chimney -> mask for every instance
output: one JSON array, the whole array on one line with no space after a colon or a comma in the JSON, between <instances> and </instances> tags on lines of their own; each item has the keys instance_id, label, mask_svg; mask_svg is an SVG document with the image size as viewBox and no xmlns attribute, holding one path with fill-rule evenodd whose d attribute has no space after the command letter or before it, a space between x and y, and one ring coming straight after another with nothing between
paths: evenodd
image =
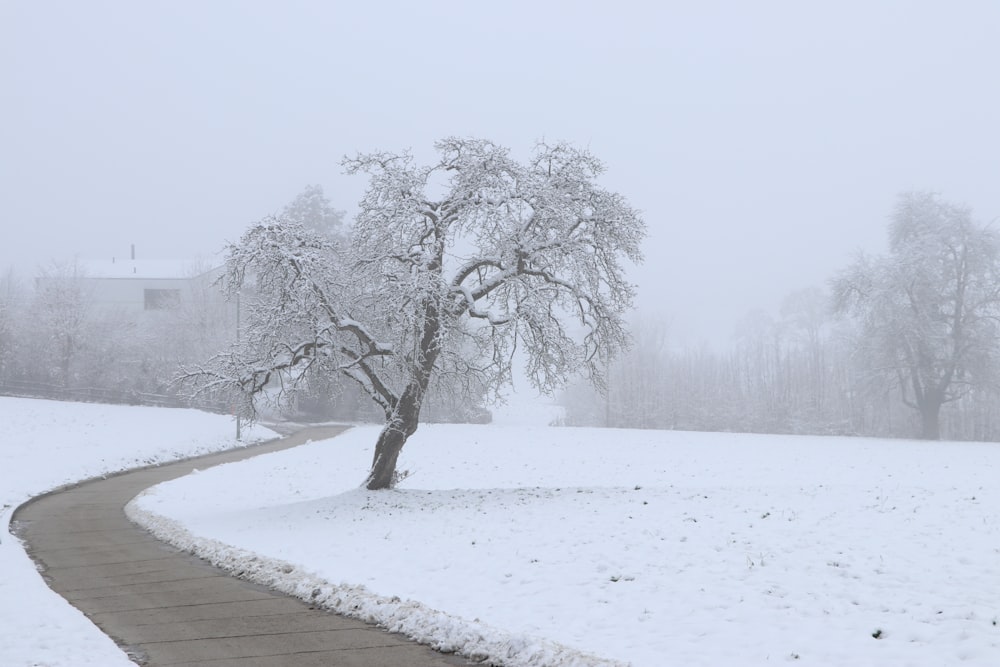
<instances>
[{"instance_id":1,"label":"chimney","mask_svg":"<svg viewBox=\"0 0 1000 667\"><path fill-rule=\"evenodd\" d=\"M131 260L135 261L135 244L132 244L131 247Z\"/></svg>"}]
</instances>

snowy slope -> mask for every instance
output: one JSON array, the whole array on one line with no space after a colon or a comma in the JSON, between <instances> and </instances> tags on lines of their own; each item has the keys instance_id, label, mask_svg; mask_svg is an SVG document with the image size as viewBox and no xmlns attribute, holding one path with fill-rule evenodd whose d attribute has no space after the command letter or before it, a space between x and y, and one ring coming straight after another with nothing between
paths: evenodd
<instances>
[{"instance_id":1,"label":"snowy slope","mask_svg":"<svg viewBox=\"0 0 1000 667\"><path fill-rule=\"evenodd\" d=\"M35 495L94 476L130 468L237 446L231 418L194 411L60 402L0 397L0 523L3 529L0 533L0 664L4 667L36 666L55 667L108 667L133 665L121 650L83 615L47 587L17 540L7 531L13 509ZM256 428L244 439L250 441L274 436L267 429Z\"/></svg>"},{"instance_id":2,"label":"snowy slope","mask_svg":"<svg viewBox=\"0 0 1000 667\"><path fill-rule=\"evenodd\" d=\"M210 470L154 488L128 506L132 515L171 539L243 574L419 638L433 645L515 665L760 665L785 662L819 665L1000 665L1000 445L859 439L485 426L423 426L404 451L400 467L413 473L398 490L373 494L360 489L377 429L358 428L338 438Z\"/></svg>"}]
</instances>

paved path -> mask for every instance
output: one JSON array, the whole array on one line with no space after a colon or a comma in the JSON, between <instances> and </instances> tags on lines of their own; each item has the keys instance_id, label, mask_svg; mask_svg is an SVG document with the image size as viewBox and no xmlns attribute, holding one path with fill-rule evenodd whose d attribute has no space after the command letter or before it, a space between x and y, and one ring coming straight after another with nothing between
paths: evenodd
<instances>
[{"instance_id":1,"label":"paved path","mask_svg":"<svg viewBox=\"0 0 1000 667\"><path fill-rule=\"evenodd\" d=\"M229 667L380 667L440 667L469 664L366 624L312 608L299 600L229 576L201 560L159 542L124 516L123 506L146 487L211 466L334 436L344 427L316 427L258 446L136 471L83 484L33 500L15 511L18 532L51 588L69 600L121 646L139 664L152 666Z\"/></svg>"}]
</instances>

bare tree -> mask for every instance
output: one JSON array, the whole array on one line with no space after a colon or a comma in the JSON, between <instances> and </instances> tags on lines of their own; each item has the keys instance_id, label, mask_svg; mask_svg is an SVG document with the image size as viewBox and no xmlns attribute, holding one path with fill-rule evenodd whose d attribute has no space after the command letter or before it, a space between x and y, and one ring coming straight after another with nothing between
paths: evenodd
<instances>
[{"instance_id":1,"label":"bare tree","mask_svg":"<svg viewBox=\"0 0 1000 667\"><path fill-rule=\"evenodd\" d=\"M600 386L607 361L629 340L622 317L632 302L634 288L624 277L623 260L639 261L645 224L623 197L595 185L604 166L588 152L563 144L539 144L527 164L513 160L507 150L489 141L451 138L437 143L438 161L419 167L408 153L372 153L344 160L348 172L371 177L348 244L338 244L288 219L267 219L253 226L238 243L229 248L226 284L231 293L252 279L256 295L248 310L242 343L193 373L206 389L235 388L248 398L246 410L253 412L253 397L269 389L280 393L315 374L339 373L356 382L383 411L386 423L376 443L367 488L382 489L393 485L398 456L408 437L417 430L422 404L432 381L444 382L459 391L497 390L510 380L512 356L519 347L527 353L527 374L537 388L549 391L580 370Z\"/></svg>"},{"instance_id":2,"label":"bare tree","mask_svg":"<svg viewBox=\"0 0 1000 667\"><path fill-rule=\"evenodd\" d=\"M782 326L787 338L786 366L788 386L787 398L792 419L816 426L825 423L829 424L832 416L829 403L830 395L830 374L826 335L832 315L829 306L829 295L817 286L791 292L784 298L781 306Z\"/></svg>"},{"instance_id":3,"label":"bare tree","mask_svg":"<svg viewBox=\"0 0 1000 667\"><path fill-rule=\"evenodd\" d=\"M663 372L669 358L667 327L664 323L646 319L634 318L630 328L635 346L618 358L609 370L607 391L604 399L604 426L646 428L663 428L670 425L669 402L665 389L669 379Z\"/></svg>"},{"instance_id":4,"label":"bare tree","mask_svg":"<svg viewBox=\"0 0 1000 667\"><path fill-rule=\"evenodd\" d=\"M958 400L976 388L996 381L998 332L997 319L1000 314L1000 241L994 230L973 223L969 209L941 201L934 193L918 192L901 195L889 227L889 255L882 257L861 256L832 282L836 308L857 318L862 326L861 350L870 369L898 389L905 404L920 413L922 439L939 439L941 405Z\"/></svg>"}]
</instances>

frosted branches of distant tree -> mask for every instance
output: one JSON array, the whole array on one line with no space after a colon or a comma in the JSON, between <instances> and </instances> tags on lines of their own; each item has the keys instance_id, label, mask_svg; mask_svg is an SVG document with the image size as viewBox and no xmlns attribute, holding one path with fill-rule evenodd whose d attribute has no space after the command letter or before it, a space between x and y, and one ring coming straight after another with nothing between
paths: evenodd
<instances>
[{"instance_id":1,"label":"frosted branches of distant tree","mask_svg":"<svg viewBox=\"0 0 1000 667\"><path fill-rule=\"evenodd\" d=\"M974 389L996 383L998 375L998 318L1000 314L1000 238L995 230L973 222L970 209L946 202L930 192L917 192L901 195L889 227L889 253L885 256L861 256L832 282L837 309L856 318L862 329L858 350L874 373L897 388L904 403L920 413L922 438L937 440L940 436L939 414L943 404L960 399Z\"/></svg>"},{"instance_id":2,"label":"frosted branches of distant tree","mask_svg":"<svg viewBox=\"0 0 1000 667\"><path fill-rule=\"evenodd\" d=\"M484 140L450 138L437 143L438 161L426 166L417 165L409 153L366 153L343 161L348 173L367 175L370 180L348 242L332 240L287 217L261 220L228 250L226 285L233 294L249 282L254 288L241 344L188 374L205 388L237 389L246 399L249 413L261 392L286 390L316 374L340 374L355 382L383 411L386 423L377 441L367 485L372 490L393 485L398 456L408 437L416 431L424 399L432 382L443 382L457 392L483 387L495 392L510 380L515 350L525 352L528 376L538 389L549 391L580 371L600 387L608 361L629 342L623 315L632 303L634 288L625 277L624 262L638 262L645 228L639 215L622 196L596 185L604 165L589 153L566 144L538 144L528 162L517 162L505 148Z\"/></svg>"}]
</instances>

